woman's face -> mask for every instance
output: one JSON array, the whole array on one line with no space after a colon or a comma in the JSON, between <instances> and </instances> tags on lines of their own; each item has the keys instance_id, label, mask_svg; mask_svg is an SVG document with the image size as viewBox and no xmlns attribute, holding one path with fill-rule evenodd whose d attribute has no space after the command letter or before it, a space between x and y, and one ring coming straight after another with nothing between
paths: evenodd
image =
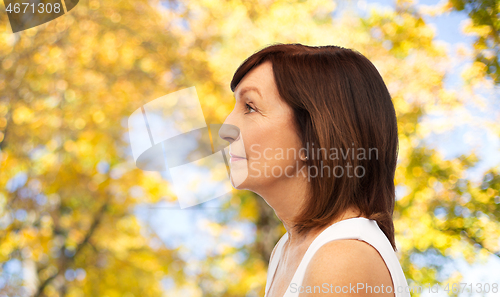
<instances>
[{"instance_id":1,"label":"woman's face","mask_svg":"<svg viewBox=\"0 0 500 297\"><path fill-rule=\"evenodd\" d=\"M286 181L297 177L297 167L302 166L299 157L301 142L297 134L293 120L293 110L280 97L275 82L271 62L267 61L246 74L234 91L236 102L234 109L228 116L219 132L219 136L231 143L229 148L230 156L231 182L235 188L251 190L259 194L264 193L266 188L282 181ZM301 176L306 173L300 172Z\"/></svg>"}]
</instances>

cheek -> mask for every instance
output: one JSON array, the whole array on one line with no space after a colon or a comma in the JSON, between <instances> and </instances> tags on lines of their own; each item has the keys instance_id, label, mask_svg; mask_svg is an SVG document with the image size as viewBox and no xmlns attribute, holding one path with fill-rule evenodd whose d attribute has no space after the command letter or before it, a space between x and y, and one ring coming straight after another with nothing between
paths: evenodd
<instances>
[{"instance_id":1,"label":"cheek","mask_svg":"<svg viewBox=\"0 0 500 297\"><path fill-rule=\"evenodd\" d=\"M294 131L287 127L278 127L259 131L255 137L246 137L245 140L246 141L245 145L249 161L260 162L261 165L266 164L270 166L277 166L284 167L295 162L299 155L299 150L301 146L301 143Z\"/></svg>"}]
</instances>

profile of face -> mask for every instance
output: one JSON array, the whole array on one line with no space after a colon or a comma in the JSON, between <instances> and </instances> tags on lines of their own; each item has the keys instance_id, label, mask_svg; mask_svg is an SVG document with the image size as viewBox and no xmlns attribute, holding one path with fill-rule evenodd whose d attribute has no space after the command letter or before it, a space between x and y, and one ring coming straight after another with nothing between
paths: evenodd
<instances>
[{"instance_id":1,"label":"profile of face","mask_svg":"<svg viewBox=\"0 0 500 297\"><path fill-rule=\"evenodd\" d=\"M302 165L299 155L301 144L294 121L292 108L281 99L274 78L271 62L267 61L248 72L234 90L236 102L235 107L226 119L218 134L221 138L230 142L229 150L231 158L230 162L231 182L236 189L246 189L258 193L264 192L266 188L282 181L297 177L297 167Z\"/></svg>"}]
</instances>

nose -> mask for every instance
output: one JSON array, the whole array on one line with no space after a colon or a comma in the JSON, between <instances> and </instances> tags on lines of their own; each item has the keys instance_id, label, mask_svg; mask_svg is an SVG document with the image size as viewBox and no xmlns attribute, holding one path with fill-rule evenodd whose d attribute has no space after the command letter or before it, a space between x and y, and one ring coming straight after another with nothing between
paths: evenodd
<instances>
[{"instance_id":1,"label":"nose","mask_svg":"<svg viewBox=\"0 0 500 297\"><path fill-rule=\"evenodd\" d=\"M224 123L219 130L219 137L231 143L235 141L239 138L240 133L240 129L232 124L228 124Z\"/></svg>"},{"instance_id":2,"label":"nose","mask_svg":"<svg viewBox=\"0 0 500 297\"><path fill-rule=\"evenodd\" d=\"M240 129L236 126L232 124L231 125L229 121L229 117L228 117L219 130L218 135L219 133L219 137L231 143L237 140L238 140L240 133Z\"/></svg>"}]
</instances>

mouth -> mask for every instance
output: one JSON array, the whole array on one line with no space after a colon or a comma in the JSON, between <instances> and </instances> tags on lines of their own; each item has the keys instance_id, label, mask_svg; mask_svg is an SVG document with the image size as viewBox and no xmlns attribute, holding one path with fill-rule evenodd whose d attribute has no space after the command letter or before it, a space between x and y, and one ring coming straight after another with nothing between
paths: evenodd
<instances>
[{"instance_id":1,"label":"mouth","mask_svg":"<svg viewBox=\"0 0 500 297\"><path fill-rule=\"evenodd\" d=\"M240 161L241 160L245 160L246 158L232 154L233 153L229 153L230 157L231 155L230 162Z\"/></svg>"}]
</instances>

